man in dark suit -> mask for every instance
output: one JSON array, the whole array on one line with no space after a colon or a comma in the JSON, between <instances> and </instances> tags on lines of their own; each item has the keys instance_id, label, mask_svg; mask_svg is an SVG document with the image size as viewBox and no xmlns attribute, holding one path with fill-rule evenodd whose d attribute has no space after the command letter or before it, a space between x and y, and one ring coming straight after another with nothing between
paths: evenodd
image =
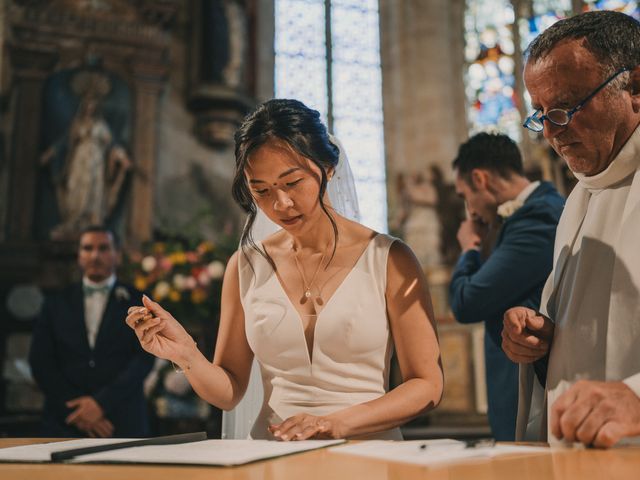
<instances>
[{"instance_id":1,"label":"man in dark suit","mask_svg":"<svg viewBox=\"0 0 640 480\"><path fill-rule=\"evenodd\" d=\"M465 200L468 217L460 226L457 237L463 252L453 272L450 287L450 304L456 319L462 323L484 322L485 330L484 340L489 422L495 439L505 441L514 440L518 393L518 366L509 360L500 347L504 312L511 307L521 304L538 309L543 286L552 268L555 231L565 202L549 182L530 182L524 175L522 160L517 146L507 135L479 133L461 145L453 166L456 173L456 191Z\"/></svg>"},{"instance_id":2,"label":"man in dark suit","mask_svg":"<svg viewBox=\"0 0 640 480\"><path fill-rule=\"evenodd\" d=\"M142 292L117 281L115 273L120 257L115 235L104 227L94 226L84 230L79 239L78 263L83 274L82 282L48 297L34 328L29 359L33 375L45 396L42 435L53 437L139 437L148 435L148 421L145 398L143 392L143 381L153 366L154 358L142 350L134 333L125 323L128 307L140 303Z\"/></svg>"}]
</instances>

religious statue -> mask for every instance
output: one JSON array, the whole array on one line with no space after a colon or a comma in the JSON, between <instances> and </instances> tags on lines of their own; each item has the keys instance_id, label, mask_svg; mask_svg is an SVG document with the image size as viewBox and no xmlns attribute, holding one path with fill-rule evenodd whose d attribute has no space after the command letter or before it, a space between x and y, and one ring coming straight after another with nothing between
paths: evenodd
<instances>
[{"instance_id":1,"label":"religious statue","mask_svg":"<svg viewBox=\"0 0 640 480\"><path fill-rule=\"evenodd\" d=\"M423 171L416 172L408 175L402 173L398 175L397 186L400 197L400 203L396 217L393 222L401 233L403 238L413 250L421 264L425 268L435 267L442 263L441 248L441 226L437 210L439 198L438 190L434 184L435 172L430 168Z\"/></svg>"},{"instance_id":2,"label":"religious statue","mask_svg":"<svg viewBox=\"0 0 640 480\"><path fill-rule=\"evenodd\" d=\"M132 163L124 147L113 140L112 130L100 111L101 103L111 87L108 77L102 73L91 71L81 71L72 77L71 88L80 98L79 106L64 136L48 148L41 156L41 164L49 166L54 187L60 221L50 232L51 238L59 240L72 238L86 226L94 224L103 224L112 212L118 200L127 172L132 167Z\"/></svg>"}]
</instances>

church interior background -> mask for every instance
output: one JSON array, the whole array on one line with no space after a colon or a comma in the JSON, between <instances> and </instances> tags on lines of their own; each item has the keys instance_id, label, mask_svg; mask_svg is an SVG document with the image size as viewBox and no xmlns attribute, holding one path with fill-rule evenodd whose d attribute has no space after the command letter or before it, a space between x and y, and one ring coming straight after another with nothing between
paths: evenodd
<instances>
[{"instance_id":1,"label":"church interior background","mask_svg":"<svg viewBox=\"0 0 640 480\"><path fill-rule=\"evenodd\" d=\"M522 81L522 51L534 37L558 19L584 10L615 9L640 17L639 1L557 0L1 0L0 5L0 409L0 436L35 435L43 399L33 381L26 361L31 330L45 293L76 278L75 247L78 231L88 223L105 222L122 237L125 253L122 275L189 319L188 326L208 355L213 351L223 263L236 247L244 217L229 195L233 168L233 132L245 114L261 101L275 97L297 98L319 111L329 128L345 145L355 174L363 224L402 238L414 249L428 276L436 313L446 379L444 400L437 410L412 422L404 431L407 438L438 436L488 436L481 325L457 325L446 307L450 269L459 254L455 233L465 211L453 191L451 164L459 144L476 131L497 130L508 134L521 145L529 178L551 180L565 196L573 186L572 177L542 139L519 127L530 103ZM197 399L184 379L159 362L146 384L157 434L202 429L219 433L220 413ZM84 132L92 153L82 152L71 139ZM83 158L79 172L71 172L66 163L72 154ZM64 188L63 176L75 178L74 190Z\"/></svg>"}]
</instances>

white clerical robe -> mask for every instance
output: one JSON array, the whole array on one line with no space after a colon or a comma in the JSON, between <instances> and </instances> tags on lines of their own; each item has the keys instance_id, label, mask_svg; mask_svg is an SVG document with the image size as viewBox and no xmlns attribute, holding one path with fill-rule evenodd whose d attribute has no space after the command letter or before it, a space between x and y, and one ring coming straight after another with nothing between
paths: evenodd
<instances>
[{"instance_id":1,"label":"white clerical robe","mask_svg":"<svg viewBox=\"0 0 640 480\"><path fill-rule=\"evenodd\" d=\"M640 221L640 127L638 127L618 155L605 171L591 177L575 174L579 181L569 197L557 229L554 251L554 267L542 294L541 311L555 322L555 328L548 366L546 392L538 383L530 365L520 364L520 393L516 433L517 439L544 439L548 426L548 410L555 400L577 380L623 381L640 397Z\"/></svg>"}]
</instances>

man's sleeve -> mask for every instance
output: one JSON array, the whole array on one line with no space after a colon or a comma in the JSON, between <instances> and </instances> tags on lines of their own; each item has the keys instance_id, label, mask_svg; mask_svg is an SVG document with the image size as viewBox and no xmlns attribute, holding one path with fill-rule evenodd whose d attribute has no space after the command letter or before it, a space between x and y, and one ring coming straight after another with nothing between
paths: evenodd
<instances>
[{"instance_id":1,"label":"man's sleeve","mask_svg":"<svg viewBox=\"0 0 640 480\"><path fill-rule=\"evenodd\" d=\"M152 369L155 360L154 356L144 351L140 345L135 333L128 326L121 341L129 343L131 354L130 360L112 382L104 386L95 396L96 401L100 404L107 414L118 407L123 402L127 402L141 387L146 377ZM131 298L141 298L142 293L135 290L130 290Z\"/></svg>"},{"instance_id":2,"label":"man's sleeve","mask_svg":"<svg viewBox=\"0 0 640 480\"><path fill-rule=\"evenodd\" d=\"M133 356L125 369L117 376L113 382L105 386L95 395L95 399L101 406L107 414L118 407L122 402L126 402L135 392L141 388L145 378L149 374L154 363L154 357L145 352L138 346L140 352Z\"/></svg>"},{"instance_id":3,"label":"man's sleeve","mask_svg":"<svg viewBox=\"0 0 640 480\"><path fill-rule=\"evenodd\" d=\"M533 212L505 225L502 241L483 264L479 252L469 251L462 255L454 270L450 287L450 301L453 312L457 320L462 323L478 322L493 318L500 318L508 308L521 304L538 291L551 271L553 259L553 242L555 234L556 224L550 214L537 215Z\"/></svg>"},{"instance_id":4,"label":"man's sleeve","mask_svg":"<svg viewBox=\"0 0 640 480\"><path fill-rule=\"evenodd\" d=\"M69 411L64 402L78 397L83 394L74 386L69 381L62 372L60 355L58 351L58 347L55 343L55 337L52 324L54 303L47 299L44 303L41 313L35 323L30 346L29 360L33 377L47 399L49 405L53 407L59 415L64 416Z\"/></svg>"}]
</instances>

